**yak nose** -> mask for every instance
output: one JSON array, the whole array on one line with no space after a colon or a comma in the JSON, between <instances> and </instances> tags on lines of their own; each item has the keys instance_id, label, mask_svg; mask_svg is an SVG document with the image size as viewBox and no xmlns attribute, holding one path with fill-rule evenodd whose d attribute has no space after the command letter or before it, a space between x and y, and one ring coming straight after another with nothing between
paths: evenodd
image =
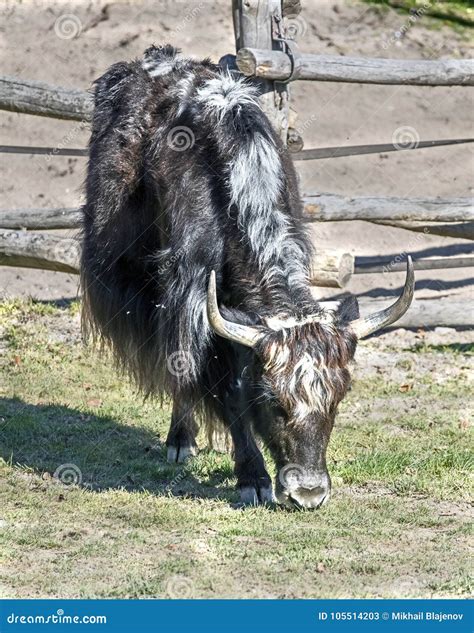
<instances>
[{"instance_id":1,"label":"yak nose","mask_svg":"<svg viewBox=\"0 0 474 633\"><path fill-rule=\"evenodd\" d=\"M275 491L278 502L287 506L291 506L299 508L310 508L314 509L321 506L329 500L331 488L331 481L327 470L306 468L295 463L288 463L280 469L276 483Z\"/></svg>"},{"instance_id":2,"label":"yak nose","mask_svg":"<svg viewBox=\"0 0 474 633\"><path fill-rule=\"evenodd\" d=\"M330 490L329 492L329 487L323 485L312 488L306 488L300 487L290 492L289 499L294 506L302 508L310 508L314 509L323 505L329 498Z\"/></svg>"}]
</instances>

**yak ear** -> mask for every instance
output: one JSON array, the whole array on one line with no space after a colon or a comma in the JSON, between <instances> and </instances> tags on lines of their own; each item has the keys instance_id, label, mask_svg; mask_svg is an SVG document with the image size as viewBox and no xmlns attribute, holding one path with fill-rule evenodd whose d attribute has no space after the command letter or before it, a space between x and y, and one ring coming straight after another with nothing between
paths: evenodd
<instances>
[{"instance_id":1,"label":"yak ear","mask_svg":"<svg viewBox=\"0 0 474 633\"><path fill-rule=\"evenodd\" d=\"M262 325L262 321L260 317L255 313L251 312L244 312L236 308L229 308L225 306L221 305L220 307L220 311L223 317L228 320L244 325L252 326L257 325Z\"/></svg>"},{"instance_id":2,"label":"yak ear","mask_svg":"<svg viewBox=\"0 0 474 633\"><path fill-rule=\"evenodd\" d=\"M359 306L357 298L354 296L348 296L342 299L337 311L337 317L339 321L343 323L347 322L352 321L359 318L360 316Z\"/></svg>"}]
</instances>

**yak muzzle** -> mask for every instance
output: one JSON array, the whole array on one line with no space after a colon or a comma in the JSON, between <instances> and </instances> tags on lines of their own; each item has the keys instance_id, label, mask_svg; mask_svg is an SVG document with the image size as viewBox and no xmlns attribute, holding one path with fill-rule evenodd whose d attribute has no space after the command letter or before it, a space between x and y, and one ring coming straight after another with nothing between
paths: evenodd
<instances>
[{"instance_id":1,"label":"yak muzzle","mask_svg":"<svg viewBox=\"0 0 474 633\"><path fill-rule=\"evenodd\" d=\"M276 484L276 498L279 503L289 507L304 509L315 509L320 507L329 501L331 490L331 482L328 473L323 471L322 472L308 471L297 465L293 464L289 464L281 469Z\"/></svg>"},{"instance_id":2,"label":"yak muzzle","mask_svg":"<svg viewBox=\"0 0 474 633\"><path fill-rule=\"evenodd\" d=\"M299 488L296 490L291 492L288 497L288 501L297 508L316 509L320 507L329 500L330 490L323 487L310 488L312 489L304 488Z\"/></svg>"}]
</instances>

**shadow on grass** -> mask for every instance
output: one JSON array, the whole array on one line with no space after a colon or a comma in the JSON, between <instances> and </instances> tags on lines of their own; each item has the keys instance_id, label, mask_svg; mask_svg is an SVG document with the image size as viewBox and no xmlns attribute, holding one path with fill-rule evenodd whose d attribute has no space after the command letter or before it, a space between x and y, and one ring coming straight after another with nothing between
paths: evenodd
<instances>
[{"instance_id":1,"label":"shadow on grass","mask_svg":"<svg viewBox=\"0 0 474 633\"><path fill-rule=\"evenodd\" d=\"M132 491L146 491L159 496L172 496L222 499L228 501L237 500L232 485L232 469L228 459L211 451L204 451L196 458L183 465L176 466L166 463L166 449L160 436L140 427L121 424L109 417L97 415L58 405L34 405L25 403L18 399L0 398L0 457L16 467L29 470L44 478L55 477L65 485L75 484L95 492L113 489Z\"/></svg>"}]
</instances>

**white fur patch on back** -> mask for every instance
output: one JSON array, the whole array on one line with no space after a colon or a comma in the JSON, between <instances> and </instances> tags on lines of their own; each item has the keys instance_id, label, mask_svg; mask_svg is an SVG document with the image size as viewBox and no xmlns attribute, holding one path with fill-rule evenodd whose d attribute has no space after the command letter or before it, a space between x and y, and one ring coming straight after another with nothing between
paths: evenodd
<instances>
[{"instance_id":1,"label":"white fur patch on back","mask_svg":"<svg viewBox=\"0 0 474 633\"><path fill-rule=\"evenodd\" d=\"M253 105L259 107L257 96L257 89L245 82L244 78L235 79L229 72L207 81L197 92L196 100L203 105L207 111L216 113L221 122L226 114L236 107L240 107L246 105Z\"/></svg>"},{"instance_id":2,"label":"white fur patch on back","mask_svg":"<svg viewBox=\"0 0 474 633\"><path fill-rule=\"evenodd\" d=\"M189 72L177 82L175 87L169 92L177 99L179 106L176 115L179 117L185 110L193 94L196 76L193 72Z\"/></svg>"},{"instance_id":3,"label":"white fur patch on back","mask_svg":"<svg viewBox=\"0 0 474 633\"><path fill-rule=\"evenodd\" d=\"M143 69L147 71L150 76L154 78L165 75L171 72L175 69L176 65L180 63L180 59L176 58L167 58L159 60L146 58L142 63Z\"/></svg>"},{"instance_id":4,"label":"white fur patch on back","mask_svg":"<svg viewBox=\"0 0 474 633\"><path fill-rule=\"evenodd\" d=\"M308 274L305 251L291 233L290 220L279 208L284 180L283 167L278 149L274 141L262 133L260 126L255 129L248 139L233 138L231 125L227 132L232 143L232 158L228 164L227 174L230 202L237 210L237 221L245 239L255 255L255 259L263 274L262 281L271 285L274 280L286 275L288 284L294 287L307 284ZM202 105L207 113L221 123L229 112L239 112L241 108L259 106L256 87L247 84L243 78L235 78L228 72L207 81L197 92L196 100Z\"/></svg>"},{"instance_id":5,"label":"white fur patch on back","mask_svg":"<svg viewBox=\"0 0 474 633\"><path fill-rule=\"evenodd\" d=\"M289 239L289 223L287 218L278 208L283 178L281 163L277 150L273 143L257 132L248 146L241 147L229 167L229 185L231 197L231 203L235 205L238 210L238 221L241 228L246 232L248 241L252 251L256 253L258 262L262 268L269 263L278 261L285 241Z\"/></svg>"}]
</instances>

